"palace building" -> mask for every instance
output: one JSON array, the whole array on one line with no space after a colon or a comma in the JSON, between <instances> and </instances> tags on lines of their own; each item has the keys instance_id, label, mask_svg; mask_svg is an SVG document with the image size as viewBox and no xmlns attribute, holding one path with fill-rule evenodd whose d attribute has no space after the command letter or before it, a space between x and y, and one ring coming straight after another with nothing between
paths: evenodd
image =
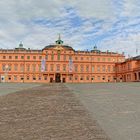
<instances>
[{"instance_id":1,"label":"palace building","mask_svg":"<svg viewBox=\"0 0 140 140\"><path fill-rule=\"evenodd\" d=\"M49 45L45 47L41 50L26 49L21 42L18 47L14 49L0 49L0 82L23 82L28 83L26 82L49 83L56 82L69 83L84 83L105 82L128 81L140 81L140 58L135 58L131 60L125 60L125 55L117 53L108 51L105 52L98 50L96 45L93 50L89 51L82 51L74 50L71 46L65 45L59 36L58 40L53 45ZM133 68L134 65L134 69Z\"/></svg>"},{"instance_id":2,"label":"palace building","mask_svg":"<svg viewBox=\"0 0 140 140\"><path fill-rule=\"evenodd\" d=\"M116 63L116 71L117 81L129 82L133 81L138 82L136 81L140 81L140 55L138 56L126 59L125 62L120 63Z\"/></svg>"}]
</instances>

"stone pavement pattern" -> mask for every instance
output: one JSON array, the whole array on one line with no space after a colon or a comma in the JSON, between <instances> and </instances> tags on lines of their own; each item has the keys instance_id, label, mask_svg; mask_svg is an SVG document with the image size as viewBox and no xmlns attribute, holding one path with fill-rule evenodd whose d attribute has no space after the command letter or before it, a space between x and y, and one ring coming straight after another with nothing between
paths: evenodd
<instances>
[{"instance_id":1,"label":"stone pavement pattern","mask_svg":"<svg viewBox=\"0 0 140 140\"><path fill-rule=\"evenodd\" d=\"M140 82L135 82L133 83L109 83L79 84L67 84L67 85L75 94L75 95L89 112L92 117L97 119L99 124L110 138L113 140L140 140Z\"/></svg>"},{"instance_id":2,"label":"stone pavement pattern","mask_svg":"<svg viewBox=\"0 0 140 140\"><path fill-rule=\"evenodd\" d=\"M0 95L4 95L18 91L26 89L31 88L38 86L42 85L41 84L35 83L0 83Z\"/></svg>"},{"instance_id":3,"label":"stone pavement pattern","mask_svg":"<svg viewBox=\"0 0 140 140\"><path fill-rule=\"evenodd\" d=\"M59 84L53 84L51 85L44 85L27 90L18 91L14 93L2 96L0 96L0 140L109 140L108 136L105 133L98 124L96 120L92 119L81 103L76 99L74 95L65 85Z\"/></svg>"}]
</instances>

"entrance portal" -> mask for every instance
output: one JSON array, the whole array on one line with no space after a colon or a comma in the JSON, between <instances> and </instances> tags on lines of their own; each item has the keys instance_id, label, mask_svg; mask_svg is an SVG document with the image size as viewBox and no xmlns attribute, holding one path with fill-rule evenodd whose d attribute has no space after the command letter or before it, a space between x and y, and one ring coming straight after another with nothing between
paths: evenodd
<instances>
[{"instance_id":1,"label":"entrance portal","mask_svg":"<svg viewBox=\"0 0 140 140\"><path fill-rule=\"evenodd\" d=\"M65 77L64 79L63 77L63 83L67 82L66 81Z\"/></svg>"},{"instance_id":2,"label":"entrance portal","mask_svg":"<svg viewBox=\"0 0 140 140\"><path fill-rule=\"evenodd\" d=\"M53 78L51 76L50 81L50 83L53 83Z\"/></svg>"},{"instance_id":3,"label":"entrance portal","mask_svg":"<svg viewBox=\"0 0 140 140\"><path fill-rule=\"evenodd\" d=\"M61 78L60 73L56 73L55 78L55 82L57 83L61 82Z\"/></svg>"}]
</instances>

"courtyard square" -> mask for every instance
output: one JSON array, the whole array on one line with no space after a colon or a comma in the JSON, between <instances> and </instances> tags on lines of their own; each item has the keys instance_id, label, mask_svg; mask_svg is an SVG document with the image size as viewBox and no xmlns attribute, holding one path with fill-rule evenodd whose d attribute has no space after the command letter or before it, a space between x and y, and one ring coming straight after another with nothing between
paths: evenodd
<instances>
[{"instance_id":1,"label":"courtyard square","mask_svg":"<svg viewBox=\"0 0 140 140\"><path fill-rule=\"evenodd\" d=\"M90 113L90 114L93 118L97 120L100 125L109 136L112 140L140 140L140 83L138 82L136 83L106 83L86 84L68 84L67 86L72 90L76 97L77 97Z\"/></svg>"},{"instance_id":2,"label":"courtyard square","mask_svg":"<svg viewBox=\"0 0 140 140\"><path fill-rule=\"evenodd\" d=\"M0 88L0 139L5 140L17 140L21 139L26 140L90 140L140 140L140 83L104 83L72 84L41 84L9 83L0 83Z\"/></svg>"},{"instance_id":3,"label":"courtyard square","mask_svg":"<svg viewBox=\"0 0 140 140\"><path fill-rule=\"evenodd\" d=\"M104 131L99 125L96 120L92 119L87 111L84 107L71 91L63 84L46 84L39 86L33 87L32 88L30 84L27 89L25 89L25 84L20 84L20 87L24 87L24 90L23 88L15 92L10 94L4 95L1 90L0 103L0 140L58 140L99 140L97 139L104 140L109 140L109 138ZM13 86L19 88L14 83ZM8 89L8 84L6 84L6 85Z\"/></svg>"}]
</instances>

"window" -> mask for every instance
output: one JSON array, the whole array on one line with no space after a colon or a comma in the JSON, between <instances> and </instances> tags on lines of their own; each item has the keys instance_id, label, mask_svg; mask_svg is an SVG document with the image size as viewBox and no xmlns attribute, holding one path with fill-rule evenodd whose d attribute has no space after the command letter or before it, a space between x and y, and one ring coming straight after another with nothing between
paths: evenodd
<instances>
[{"instance_id":1,"label":"window","mask_svg":"<svg viewBox=\"0 0 140 140\"><path fill-rule=\"evenodd\" d=\"M20 66L20 71L23 72L24 70L24 65L22 63Z\"/></svg>"},{"instance_id":2,"label":"window","mask_svg":"<svg viewBox=\"0 0 140 140\"><path fill-rule=\"evenodd\" d=\"M18 69L18 64L15 64L14 67L14 71L17 71Z\"/></svg>"},{"instance_id":3,"label":"window","mask_svg":"<svg viewBox=\"0 0 140 140\"><path fill-rule=\"evenodd\" d=\"M9 56L9 59L12 59L12 56Z\"/></svg>"},{"instance_id":4,"label":"window","mask_svg":"<svg viewBox=\"0 0 140 140\"><path fill-rule=\"evenodd\" d=\"M21 56L21 59L24 59L24 56Z\"/></svg>"},{"instance_id":5,"label":"window","mask_svg":"<svg viewBox=\"0 0 140 140\"><path fill-rule=\"evenodd\" d=\"M51 59L53 62L54 58L54 54L51 55Z\"/></svg>"},{"instance_id":6,"label":"window","mask_svg":"<svg viewBox=\"0 0 140 140\"><path fill-rule=\"evenodd\" d=\"M110 72L110 66L108 66L108 72Z\"/></svg>"},{"instance_id":7,"label":"window","mask_svg":"<svg viewBox=\"0 0 140 140\"><path fill-rule=\"evenodd\" d=\"M128 70L132 69L131 68L131 64L129 62L128 64Z\"/></svg>"},{"instance_id":8,"label":"window","mask_svg":"<svg viewBox=\"0 0 140 140\"><path fill-rule=\"evenodd\" d=\"M113 76L113 80L116 80L116 78L117 77Z\"/></svg>"},{"instance_id":9,"label":"window","mask_svg":"<svg viewBox=\"0 0 140 140\"><path fill-rule=\"evenodd\" d=\"M36 78L37 77L33 76L33 80L36 80Z\"/></svg>"},{"instance_id":10,"label":"window","mask_svg":"<svg viewBox=\"0 0 140 140\"><path fill-rule=\"evenodd\" d=\"M63 65L63 71L66 71L66 65Z\"/></svg>"},{"instance_id":11,"label":"window","mask_svg":"<svg viewBox=\"0 0 140 140\"><path fill-rule=\"evenodd\" d=\"M96 59L99 61L100 61L100 58Z\"/></svg>"},{"instance_id":12,"label":"window","mask_svg":"<svg viewBox=\"0 0 140 140\"><path fill-rule=\"evenodd\" d=\"M105 80L105 76L104 77L103 75L102 80Z\"/></svg>"},{"instance_id":13,"label":"window","mask_svg":"<svg viewBox=\"0 0 140 140\"><path fill-rule=\"evenodd\" d=\"M27 80L31 79L29 78L31 77L27 76Z\"/></svg>"},{"instance_id":14,"label":"window","mask_svg":"<svg viewBox=\"0 0 140 140\"><path fill-rule=\"evenodd\" d=\"M78 80L78 78L79 77L75 76L75 80Z\"/></svg>"},{"instance_id":15,"label":"window","mask_svg":"<svg viewBox=\"0 0 140 140\"><path fill-rule=\"evenodd\" d=\"M58 63L56 66L56 70L57 72L60 71L60 65Z\"/></svg>"},{"instance_id":16,"label":"window","mask_svg":"<svg viewBox=\"0 0 140 140\"><path fill-rule=\"evenodd\" d=\"M78 70L78 65L73 66L75 67L75 72L79 71Z\"/></svg>"},{"instance_id":17,"label":"window","mask_svg":"<svg viewBox=\"0 0 140 140\"><path fill-rule=\"evenodd\" d=\"M78 60L78 57L75 57L75 60Z\"/></svg>"},{"instance_id":18,"label":"window","mask_svg":"<svg viewBox=\"0 0 140 140\"><path fill-rule=\"evenodd\" d=\"M97 71L100 72L100 66L98 64L97 69Z\"/></svg>"},{"instance_id":19,"label":"window","mask_svg":"<svg viewBox=\"0 0 140 140\"><path fill-rule=\"evenodd\" d=\"M60 58L60 51L58 51L57 54L57 59L59 62Z\"/></svg>"},{"instance_id":20,"label":"window","mask_svg":"<svg viewBox=\"0 0 140 140\"><path fill-rule=\"evenodd\" d=\"M2 70L6 72L10 71L9 70L9 65L7 65L3 64L2 66Z\"/></svg>"},{"instance_id":21,"label":"window","mask_svg":"<svg viewBox=\"0 0 140 140\"><path fill-rule=\"evenodd\" d=\"M46 58L47 61L48 59L48 55L47 53L45 58Z\"/></svg>"},{"instance_id":22,"label":"window","mask_svg":"<svg viewBox=\"0 0 140 140\"><path fill-rule=\"evenodd\" d=\"M94 72L94 66L92 66L92 72Z\"/></svg>"},{"instance_id":23,"label":"window","mask_svg":"<svg viewBox=\"0 0 140 140\"><path fill-rule=\"evenodd\" d=\"M91 79L92 80L96 79L95 78L94 75Z\"/></svg>"},{"instance_id":24,"label":"window","mask_svg":"<svg viewBox=\"0 0 140 140\"><path fill-rule=\"evenodd\" d=\"M33 56L34 61L36 58L36 56Z\"/></svg>"},{"instance_id":25,"label":"window","mask_svg":"<svg viewBox=\"0 0 140 140\"><path fill-rule=\"evenodd\" d=\"M24 80L24 77L22 75L20 79L23 80Z\"/></svg>"},{"instance_id":26,"label":"window","mask_svg":"<svg viewBox=\"0 0 140 140\"><path fill-rule=\"evenodd\" d=\"M3 59L6 59L6 56L3 56Z\"/></svg>"},{"instance_id":27,"label":"window","mask_svg":"<svg viewBox=\"0 0 140 140\"><path fill-rule=\"evenodd\" d=\"M87 75L86 80L89 80L89 76L88 77Z\"/></svg>"},{"instance_id":28,"label":"window","mask_svg":"<svg viewBox=\"0 0 140 140\"><path fill-rule=\"evenodd\" d=\"M41 80L41 76L40 77L39 75L38 80Z\"/></svg>"},{"instance_id":29,"label":"window","mask_svg":"<svg viewBox=\"0 0 140 140\"><path fill-rule=\"evenodd\" d=\"M102 71L105 72L105 65L102 66Z\"/></svg>"},{"instance_id":30,"label":"window","mask_svg":"<svg viewBox=\"0 0 140 140\"><path fill-rule=\"evenodd\" d=\"M9 65L8 68L9 71L11 71L11 65Z\"/></svg>"},{"instance_id":31,"label":"window","mask_svg":"<svg viewBox=\"0 0 140 140\"><path fill-rule=\"evenodd\" d=\"M86 68L86 72L89 72L89 66L87 64Z\"/></svg>"},{"instance_id":32,"label":"window","mask_svg":"<svg viewBox=\"0 0 140 140\"><path fill-rule=\"evenodd\" d=\"M53 71L53 66L54 68L53 64L51 64L50 69L50 71Z\"/></svg>"},{"instance_id":33,"label":"window","mask_svg":"<svg viewBox=\"0 0 140 140\"><path fill-rule=\"evenodd\" d=\"M69 76L69 80L71 81L72 80L72 76Z\"/></svg>"},{"instance_id":34,"label":"window","mask_svg":"<svg viewBox=\"0 0 140 140\"><path fill-rule=\"evenodd\" d=\"M15 56L15 59L18 59L18 56Z\"/></svg>"},{"instance_id":35,"label":"window","mask_svg":"<svg viewBox=\"0 0 140 140\"><path fill-rule=\"evenodd\" d=\"M30 65L27 65L27 70L29 73L30 69Z\"/></svg>"},{"instance_id":36,"label":"window","mask_svg":"<svg viewBox=\"0 0 140 140\"><path fill-rule=\"evenodd\" d=\"M80 67L81 72L85 71L84 70L84 66L82 64Z\"/></svg>"},{"instance_id":37,"label":"window","mask_svg":"<svg viewBox=\"0 0 140 140\"><path fill-rule=\"evenodd\" d=\"M14 76L14 80L16 81L17 80L17 76Z\"/></svg>"},{"instance_id":38,"label":"window","mask_svg":"<svg viewBox=\"0 0 140 140\"><path fill-rule=\"evenodd\" d=\"M80 80L84 80L83 75L80 79Z\"/></svg>"},{"instance_id":39,"label":"window","mask_svg":"<svg viewBox=\"0 0 140 140\"><path fill-rule=\"evenodd\" d=\"M45 80L47 80L47 76L45 74L44 79Z\"/></svg>"},{"instance_id":40,"label":"window","mask_svg":"<svg viewBox=\"0 0 140 140\"><path fill-rule=\"evenodd\" d=\"M37 71L36 70L36 65L34 64L33 63L32 68L33 72Z\"/></svg>"},{"instance_id":41,"label":"window","mask_svg":"<svg viewBox=\"0 0 140 140\"><path fill-rule=\"evenodd\" d=\"M105 62L105 58L102 58L102 61Z\"/></svg>"},{"instance_id":42,"label":"window","mask_svg":"<svg viewBox=\"0 0 140 140\"><path fill-rule=\"evenodd\" d=\"M111 66L113 67L113 72L115 72L115 66Z\"/></svg>"},{"instance_id":43,"label":"window","mask_svg":"<svg viewBox=\"0 0 140 140\"><path fill-rule=\"evenodd\" d=\"M42 56L39 56L39 59L42 59Z\"/></svg>"},{"instance_id":44,"label":"window","mask_svg":"<svg viewBox=\"0 0 140 140\"><path fill-rule=\"evenodd\" d=\"M27 59L30 59L30 56L27 56Z\"/></svg>"},{"instance_id":45,"label":"window","mask_svg":"<svg viewBox=\"0 0 140 140\"><path fill-rule=\"evenodd\" d=\"M64 61L66 61L66 55L63 56Z\"/></svg>"},{"instance_id":46,"label":"window","mask_svg":"<svg viewBox=\"0 0 140 140\"><path fill-rule=\"evenodd\" d=\"M108 59L109 63L111 59L109 57Z\"/></svg>"},{"instance_id":47,"label":"window","mask_svg":"<svg viewBox=\"0 0 140 140\"><path fill-rule=\"evenodd\" d=\"M83 60L83 57L81 57L81 60Z\"/></svg>"},{"instance_id":48,"label":"window","mask_svg":"<svg viewBox=\"0 0 140 140\"><path fill-rule=\"evenodd\" d=\"M11 80L11 76L10 77L9 75L8 80Z\"/></svg>"},{"instance_id":49,"label":"window","mask_svg":"<svg viewBox=\"0 0 140 140\"><path fill-rule=\"evenodd\" d=\"M96 77L99 79L97 80L100 80L100 76Z\"/></svg>"},{"instance_id":50,"label":"window","mask_svg":"<svg viewBox=\"0 0 140 140\"><path fill-rule=\"evenodd\" d=\"M46 63L45 67L45 71L48 71L48 65ZM41 70L41 64L40 66L40 72Z\"/></svg>"},{"instance_id":51,"label":"window","mask_svg":"<svg viewBox=\"0 0 140 140\"><path fill-rule=\"evenodd\" d=\"M2 65L2 70L5 71L5 64Z\"/></svg>"},{"instance_id":52,"label":"window","mask_svg":"<svg viewBox=\"0 0 140 140\"><path fill-rule=\"evenodd\" d=\"M72 60L72 56L69 56L69 60Z\"/></svg>"}]
</instances>

